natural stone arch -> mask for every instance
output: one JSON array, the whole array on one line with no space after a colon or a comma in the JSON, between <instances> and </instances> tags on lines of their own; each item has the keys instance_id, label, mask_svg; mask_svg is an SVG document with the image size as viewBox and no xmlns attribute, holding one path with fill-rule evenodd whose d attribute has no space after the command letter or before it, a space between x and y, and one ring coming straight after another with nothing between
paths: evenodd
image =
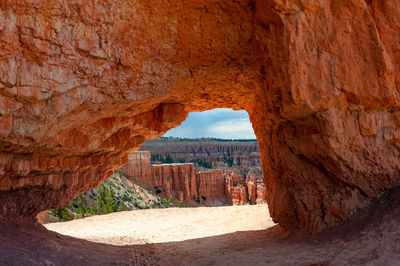
<instances>
[{"instance_id":1,"label":"natural stone arch","mask_svg":"<svg viewBox=\"0 0 400 266\"><path fill-rule=\"evenodd\" d=\"M266 184L271 215L284 228L316 232L344 221L356 210L391 188L400 184L399 140L398 136L399 116L399 66L398 39L400 10L394 2L362 1L305 1L255 0L241 1L161 1L152 2L119 0L115 1L19 1L10 0L0 3L0 126L0 213L3 219L14 217L34 217L39 211L63 205L79 193L97 185L125 162L127 153L137 148L147 138L155 138L181 123L190 111L199 111L220 107L247 110L260 146L264 179Z\"/></svg>"}]
</instances>

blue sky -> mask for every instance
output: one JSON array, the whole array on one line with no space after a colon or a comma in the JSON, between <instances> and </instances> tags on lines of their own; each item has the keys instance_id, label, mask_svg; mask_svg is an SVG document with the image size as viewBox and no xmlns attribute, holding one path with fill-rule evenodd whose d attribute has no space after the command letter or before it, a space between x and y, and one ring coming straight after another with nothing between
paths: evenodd
<instances>
[{"instance_id":1,"label":"blue sky","mask_svg":"<svg viewBox=\"0 0 400 266\"><path fill-rule=\"evenodd\" d=\"M207 137L229 139L254 139L256 138L254 134L253 129L249 120L249 117L246 111L234 111L230 109L222 109L220 108L208 111L189 113L187 119L178 127L170 130L163 136L168 137L191 138L198 138Z\"/></svg>"}]
</instances>

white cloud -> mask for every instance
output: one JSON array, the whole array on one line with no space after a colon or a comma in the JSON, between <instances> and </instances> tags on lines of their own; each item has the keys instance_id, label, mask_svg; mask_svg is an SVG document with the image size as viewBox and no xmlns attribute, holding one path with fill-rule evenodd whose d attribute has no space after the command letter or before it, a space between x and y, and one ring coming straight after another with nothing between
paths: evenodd
<instances>
[{"instance_id":1,"label":"white cloud","mask_svg":"<svg viewBox=\"0 0 400 266\"><path fill-rule=\"evenodd\" d=\"M248 119L233 119L225 121L219 121L214 124L208 126L206 131L208 135L213 137L220 138L256 138L253 131L252 125Z\"/></svg>"},{"instance_id":2,"label":"white cloud","mask_svg":"<svg viewBox=\"0 0 400 266\"><path fill-rule=\"evenodd\" d=\"M169 136L185 138L194 138L209 137L229 139L255 139L255 137L247 112L243 111L234 111L230 109L216 109L208 111L195 113L190 113L187 119L178 127L167 132L165 136Z\"/></svg>"}]
</instances>

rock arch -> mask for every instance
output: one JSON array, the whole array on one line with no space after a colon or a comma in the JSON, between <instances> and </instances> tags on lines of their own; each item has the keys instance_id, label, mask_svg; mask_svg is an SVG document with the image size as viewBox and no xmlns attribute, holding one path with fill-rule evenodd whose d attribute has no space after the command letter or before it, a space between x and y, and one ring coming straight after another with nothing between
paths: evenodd
<instances>
[{"instance_id":1,"label":"rock arch","mask_svg":"<svg viewBox=\"0 0 400 266\"><path fill-rule=\"evenodd\" d=\"M120 0L114 1L25 1L8 0L0 2L0 219L34 217L39 211L63 205L79 193L97 185L125 162L127 153L137 148L147 138L155 138L181 123L190 111L200 111L220 107L247 110L259 142L271 216L285 228L316 232L344 221L357 209L366 206L374 198L400 184L399 137L399 83L400 53L398 49L400 25L400 8L395 1L323 1L317 0L175 1L162 0L153 2Z\"/></svg>"}]
</instances>

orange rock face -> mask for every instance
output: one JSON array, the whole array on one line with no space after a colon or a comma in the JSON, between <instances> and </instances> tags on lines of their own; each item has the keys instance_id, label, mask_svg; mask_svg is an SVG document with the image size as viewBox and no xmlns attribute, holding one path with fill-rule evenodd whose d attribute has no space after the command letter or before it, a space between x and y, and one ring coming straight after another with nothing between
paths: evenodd
<instances>
[{"instance_id":1,"label":"orange rock face","mask_svg":"<svg viewBox=\"0 0 400 266\"><path fill-rule=\"evenodd\" d=\"M215 169L206 171L194 172L194 167L193 163L155 164L151 164L151 153L148 151L131 152L128 156L128 162L120 169L131 181L140 185L150 190L154 190L158 194L168 199L171 198L188 203L192 203L196 202L200 204L211 205L226 205L264 204L266 200L266 192L262 180L256 180L255 173L249 173L245 182L240 174L231 170L224 171L219 169Z\"/></svg>"},{"instance_id":2,"label":"orange rock face","mask_svg":"<svg viewBox=\"0 0 400 266\"><path fill-rule=\"evenodd\" d=\"M247 204L248 200L247 195L247 190L245 185L241 183L236 186L232 188L232 201L233 205L243 205Z\"/></svg>"},{"instance_id":3,"label":"orange rock face","mask_svg":"<svg viewBox=\"0 0 400 266\"><path fill-rule=\"evenodd\" d=\"M139 184L142 186L151 190L156 190L160 189L158 193L167 192L163 194L167 199L171 196L180 200L190 201L193 196L197 196L197 183L194 171L194 166L192 163L155 165L151 164L150 157L150 152L146 151L139 151L128 154L128 161L120 170L135 183Z\"/></svg>"},{"instance_id":4,"label":"orange rock face","mask_svg":"<svg viewBox=\"0 0 400 266\"><path fill-rule=\"evenodd\" d=\"M257 181L255 175L251 173L249 173L246 178L246 182L248 194L248 201L252 204L256 204L257 196Z\"/></svg>"},{"instance_id":5,"label":"orange rock face","mask_svg":"<svg viewBox=\"0 0 400 266\"><path fill-rule=\"evenodd\" d=\"M29 218L44 210L64 205L81 192L97 185L125 163L128 153L136 149L147 139L163 135L167 130L180 124L190 111L201 111L221 107L246 110L249 114L259 145L267 198L272 218L284 228L316 232L344 221L357 209L368 205L371 200L400 184L400 112L400 34L400 7L396 1L247 0L241 1L171 1L153 2L117 0L113 1L5 0L0 2L0 215L2 220L12 217Z\"/></svg>"},{"instance_id":6,"label":"orange rock face","mask_svg":"<svg viewBox=\"0 0 400 266\"><path fill-rule=\"evenodd\" d=\"M266 190L262 181L263 180L257 180L257 184L256 199L256 204L262 204L266 203Z\"/></svg>"},{"instance_id":7,"label":"orange rock face","mask_svg":"<svg viewBox=\"0 0 400 266\"><path fill-rule=\"evenodd\" d=\"M186 202L196 202L209 205L232 203L231 190L237 183L243 183L242 176L233 171L225 171L217 169L206 171L194 172L194 167L193 163L159 164L150 164L150 151L137 151L129 154L127 163L120 169L131 181L140 185L148 189L152 190L168 199L171 195L175 199Z\"/></svg>"}]
</instances>

